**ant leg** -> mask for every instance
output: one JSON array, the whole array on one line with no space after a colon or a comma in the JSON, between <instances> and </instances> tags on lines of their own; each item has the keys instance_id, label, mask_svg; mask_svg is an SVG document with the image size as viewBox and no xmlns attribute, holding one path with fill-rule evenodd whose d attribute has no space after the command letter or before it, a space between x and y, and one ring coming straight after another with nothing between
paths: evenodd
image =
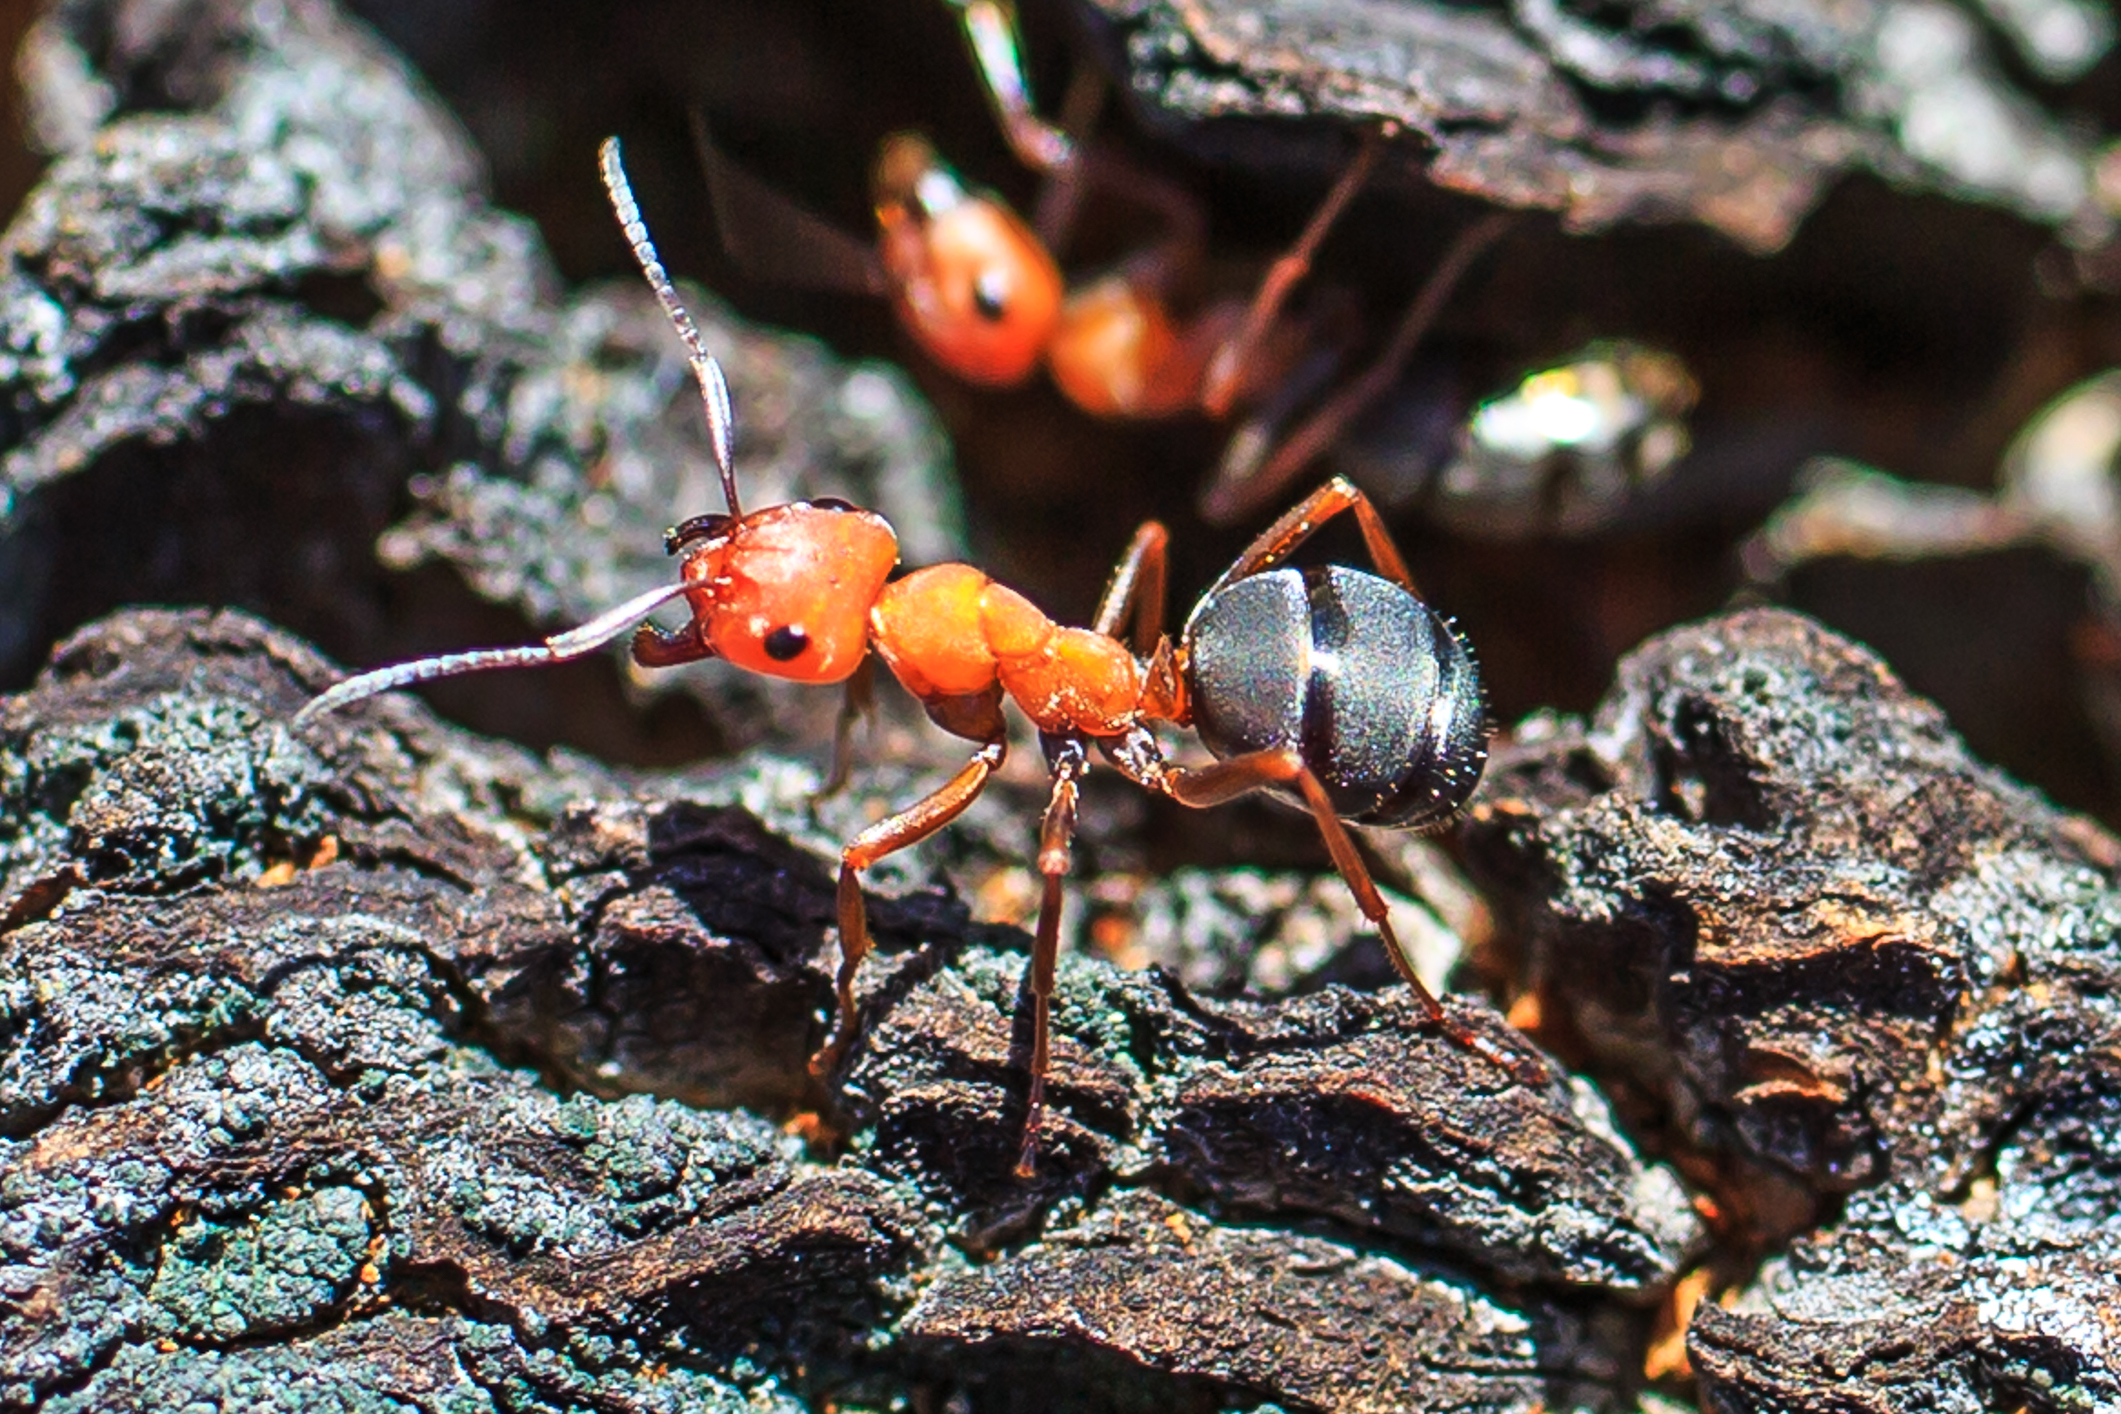
<instances>
[{"instance_id":1,"label":"ant leg","mask_svg":"<svg viewBox=\"0 0 2121 1414\"><path fill-rule=\"evenodd\" d=\"M1065 163L1048 171L1032 212L1033 229L1050 252L1059 257L1076 225L1088 185L1080 147L1075 148ZM1105 82L1093 65L1077 68L1064 99L1059 127L1063 135L1084 135L1094 130L1105 95Z\"/></svg>"},{"instance_id":2,"label":"ant leg","mask_svg":"<svg viewBox=\"0 0 2121 1414\"><path fill-rule=\"evenodd\" d=\"M1322 785L1293 749L1281 748L1242 754L1203 767L1170 769L1161 774L1161 790L1181 804L1198 809L1219 804L1264 786L1295 786L1313 817L1336 868L1351 891L1362 914L1379 933L1395 968L1411 989L1429 1021L1457 1045L1510 1072L1521 1084L1542 1085L1548 1080L1544 1065L1528 1056L1513 1056L1490 1040L1470 1030L1449 1013L1419 977L1389 921L1387 905Z\"/></svg>"},{"instance_id":3,"label":"ant leg","mask_svg":"<svg viewBox=\"0 0 2121 1414\"><path fill-rule=\"evenodd\" d=\"M1051 771L1051 797L1042 821L1038 866L1044 884L1029 973L1033 1005L1033 1037L1028 1103L1015 1176L1027 1179L1035 1175L1038 1140L1043 1121L1045 1088L1050 1056L1050 1001L1055 985L1063 880L1069 869L1072 839L1076 825L1080 781L1088 766L1084 740L1079 736L1045 736L1044 742Z\"/></svg>"},{"instance_id":4,"label":"ant leg","mask_svg":"<svg viewBox=\"0 0 2121 1414\"><path fill-rule=\"evenodd\" d=\"M866 829L843 849L837 888L837 913L840 935L841 960L837 978L837 1006L833 1028L821 1050L809 1061L813 1076L828 1075L840 1062L852 1041L856 1025L855 978L871 946L859 872L891 854L919 842L956 818L976 800L1006 757L1007 742L997 713L994 733L952 779L918 803Z\"/></svg>"},{"instance_id":5,"label":"ant leg","mask_svg":"<svg viewBox=\"0 0 2121 1414\"><path fill-rule=\"evenodd\" d=\"M1076 148L1068 130L1046 123L1033 110L1023 63L1022 47L1012 7L999 0L951 0L959 12L959 21L990 102L1006 138L1019 160L1035 172L1052 173L1064 170L1076 157Z\"/></svg>"},{"instance_id":6,"label":"ant leg","mask_svg":"<svg viewBox=\"0 0 2121 1414\"><path fill-rule=\"evenodd\" d=\"M1202 497L1202 515L1211 522L1228 522L1268 498L1338 440L1351 422L1389 388L1472 263L1504 233L1515 217L1510 213L1493 213L1467 228L1457 237L1405 313L1386 346L1369 368L1334 395L1262 461L1255 455L1224 465Z\"/></svg>"},{"instance_id":7,"label":"ant leg","mask_svg":"<svg viewBox=\"0 0 2121 1414\"><path fill-rule=\"evenodd\" d=\"M874 658L866 655L855 671L846 681L841 709L836 720L832 764L828 777L813 799L820 800L830 798L843 789L852 773L852 736L856 722L874 713Z\"/></svg>"},{"instance_id":8,"label":"ant leg","mask_svg":"<svg viewBox=\"0 0 2121 1414\"><path fill-rule=\"evenodd\" d=\"M1295 244L1272 263L1260 284L1237 332L1218 349L1205 370L1199 405L1212 418L1226 417L1241 387L1244 373L1297 283L1309 273L1319 247L1360 189L1366 184L1388 139L1399 132L1395 122L1366 131L1357 153L1315 211Z\"/></svg>"},{"instance_id":9,"label":"ant leg","mask_svg":"<svg viewBox=\"0 0 2121 1414\"><path fill-rule=\"evenodd\" d=\"M1162 296L1186 283L1201 264L1207 247L1207 217L1201 202L1184 187L1103 149L1082 148L1067 176L1082 190L1068 198L1074 204L1090 189L1105 192L1154 215L1163 229L1154 243L1126 257L1119 270L1130 285ZM1040 234L1051 245L1055 243L1041 227Z\"/></svg>"},{"instance_id":10,"label":"ant leg","mask_svg":"<svg viewBox=\"0 0 2121 1414\"><path fill-rule=\"evenodd\" d=\"M1353 511L1375 567L1383 575L1419 598L1419 591L1379 512L1369 498L1344 477L1336 476L1303 499L1258 536L1206 593L1210 596L1236 581L1272 569L1283 562L1335 515Z\"/></svg>"},{"instance_id":11,"label":"ant leg","mask_svg":"<svg viewBox=\"0 0 2121 1414\"><path fill-rule=\"evenodd\" d=\"M1159 522L1151 521L1143 523L1116 567L1100 601L1092 627L1099 634L1114 638L1131 617L1131 647L1139 657L1153 653L1161 636L1166 599L1168 530Z\"/></svg>"}]
</instances>

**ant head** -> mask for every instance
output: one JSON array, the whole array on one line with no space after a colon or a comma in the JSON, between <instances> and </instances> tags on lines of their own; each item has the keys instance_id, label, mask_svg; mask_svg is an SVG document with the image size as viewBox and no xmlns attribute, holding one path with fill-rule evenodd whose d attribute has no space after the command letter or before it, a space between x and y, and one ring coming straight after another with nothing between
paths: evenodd
<instances>
[{"instance_id":1,"label":"ant head","mask_svg":"<svg viewBox=\"0 0 2121 1414\"><path fill-rule=\"evenodd\" d=\"M732 420L727 383L679 299L649 239L624 171L616 137L599 150L606 189L633 254L683 342L702 397L712 451L721 477L729 512L694 517L666 533L666 549L687 555L680 581L648 591L574 628L532 645L451 653L384 666L343 680L305 705L293 719L297 729L321 715L382 692L469 672L553 663L581 657L632 631L635 660L646 666L669 666L716 654L749 671L805 682L831 683L851 676L868 652L869 611L897 560L896 538L884 518L836 500L784 504L745 515L739 505L732 463ZM682 596L694 618L685 636L668 635L642 622L651 612Z\"/></svg>"},{"instance_id":2,"label":"ant head","mask_svg":"<svg viewBox=\"0 0 2121 1414\"><path fill-rule=\"evenodd\" d=\"M666 549L686 555L681 581L699 643L739 668L812 684L840 681L852 674L867 652L868 612L897 561L896 537L883 517L834 499L784 504L745 514L739 505L732 462L732 419L726 382L673 288L650 242L623 170L616 139L608 139L599 156L607 191L634 255L683 342L701 391L711 446L722 480L729 513L695 517L666 533Z\"/></svg>"},{"instance_id":3,"label":"ant head","mask_svg":"<svg viewBox=\"0 0 2121 1414\"><path fill-rule=\"evenodd\" d=\"M883 517L837 500L776 505L728 523L690 550L682 572L698 635L717 655L744 670L806 683L833 683L851 676L868 651L869 612L898 560L896 536Z\"/></svg>"},{"instance_id":4,"label":"ant head","mask_svg":"<svg viewBox=\"0 0 2121 1414\"><path fill-rule=\"evenodd\" d=\"M970 191L921 137L902 133L886 140L875 168L874 196L881 238L880 256L905 327L929 354L959 377L985 385L1012 385L1031 374L1054 330L1060 307L1062 280L1054 260L1027 225L995 197Z\"/></svg>"}]
</instances>

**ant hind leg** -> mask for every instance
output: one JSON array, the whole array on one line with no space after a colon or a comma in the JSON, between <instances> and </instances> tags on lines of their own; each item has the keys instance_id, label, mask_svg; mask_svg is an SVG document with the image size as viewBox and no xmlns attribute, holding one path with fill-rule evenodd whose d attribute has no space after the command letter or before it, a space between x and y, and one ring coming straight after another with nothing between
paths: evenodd
<instances>
[{"instance_id":1,"label":"ant hind leg","mask_svg":"<svg viewBox=\"0 0 2121 1414\"><path fill-rule=\"evenodd\" d=\"M1161 781L1163 792L1183 805L1198 808L1219 804L1264 786L1294 787L1311 813L1334 864L1367 921L1378 931L1394 968L1411 989L1427 1020L1459 1047L1493 1063L1527 1086L1544 1086L1549 1078L1545 1064L1528 1054L1513 1055L1492 1040L1476 1033L1451 1014L1420 978L1390 922L1387 905L1346 828L1336 814L1322 784L1295 751L1284 748L1248 753L1201 767L1168 770Z\"/></svg>"},{"instance_id":2,"label":"ant hind leg","mask_svg":"<svg viewBox=\"0 0 2121 1414\"><path fill-rule=\"evenodd\" d=\"M1336 476L1308 495L1259 535L1206 592L1211 596L1234 582L1272 569L1284 562L1328 521L1345 512L1353 511L1373 562L1380 574L1420 599L1419 591L1384 521L1369 498L1344 477Z\"/></svg>"}]
</instances>

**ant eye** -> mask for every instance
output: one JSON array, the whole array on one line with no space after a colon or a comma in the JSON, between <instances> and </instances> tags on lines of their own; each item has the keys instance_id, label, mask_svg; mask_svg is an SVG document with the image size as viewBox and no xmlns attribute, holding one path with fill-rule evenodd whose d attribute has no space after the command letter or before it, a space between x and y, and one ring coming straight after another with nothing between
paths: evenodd
<instances>
[{"instance_id":1,"label":"ant eye","mask_svg":"<svg viewBox=\"0 0 2121 1414\"><path fill-rule=\"evenodd\" d=\"M1007 280L1001 271L991 268L981 272L974 282L973 301L975 308L984 319L994 323L1001 322L1007 311Z\"/></svg>"},{"instance_id":2,"label":"ant eye","mask_svg":"<svg viewBox=\"0 0 2121 1414\"><path fill-rule=\"evenodd\" d=\"M860 509L851 503L843 499L835 497L822 497L811 500L808 504L816 508L841 512L853 512Z\"/></svg>"},{"instance_id":3,"label":"ant eye","mask_svg":"<svg viewBox=\"0 0 2121 1414\"><path fill-rule=\"evenodd\" d=\"M801 655L809 645L809 637L802 629L791 626L782 626L771 631L763 640L763 648L768 657L777 662L788 662Z\"/></svg>"}]
</instances>

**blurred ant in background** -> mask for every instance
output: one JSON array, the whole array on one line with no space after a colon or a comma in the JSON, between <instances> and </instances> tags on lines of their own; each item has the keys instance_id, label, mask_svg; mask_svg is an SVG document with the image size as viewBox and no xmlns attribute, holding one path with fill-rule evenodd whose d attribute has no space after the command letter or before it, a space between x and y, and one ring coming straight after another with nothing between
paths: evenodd
<instances>
[{"instance_id":1,"label":"blurred ant in background","mask_svg":"<svg viewBox=\"0 0 2121 1414\"><path fill-rule=\"evenodd\" d=\"M848 704L835 745L834 782L844 781L852 722L866 704L878 658L941 729L978 745L962 769L925 799L865 829L842 850L836 901L841 954L834 1024L811 1069L823 1077L841 1062L857 1033L857 973L871 946L860 874L937 831L970 807L1004 763L1009 744L1002 703L1010 700L1038 728L1051 779L1037 859L1044 887L1029 974L1033 1021L1029 1095L1017 1173L1031 1175L1042 1121L1062 892L1091 747L1133 782L1188 807L1207 807L1265 789L1309 812L1338 870L1433 1026L1530 1085L1547 1079L1539 1061L1509 1052L1450 1014L1421 982L1390 924L1385 903L1342 821L1421 831L1443 827L1457 814L1481 777L1489 746L1485 703L1472 658L1451 624L1422 602L1383 521L1361 492L1335 477L1257 538L1195 605L1175 644L1163 627L1167 532L1154 521L1143 526L1118 565L1089 629L1057 625L1021 595L967 564L937 564L894 579L899 542L882 516L830 498L742 511L732 464L732 420L725 380L656 257L612 139L600 151L603 182L636 259L684 343L701 393L728 512L692 517L667 532L666 549L684 557L679 579L538 645L456 653L379 668L344 680L303 707L294 725L381 692L463 672L557 662L586 654L630 632L633 660L654 669L719 657L750 672L806 683L845 684ZM1285 563L1323 524L1352 512L1378 573ZM1169 761L1155 725L1194 728L1216 761L1193 767ZM654 609L683 598L692 619L675 633L643 621Z\"/></svg>"},{"instance_id":2,"label":"blurred ant in background","mask_svg":"<svg viewBox=\"0 0 2121 1414\"><path fill-rule=\"evenodd\" d=\"M1465 272L1508 225L1508 215L1491 213L1459 233L1368 369L1336 390L1285 436L1284 426L1333 380L1359 323L1346 298L1319 300L1301 316L1284 309L1329 233L1370 178L1397 128L1389 124L1370 130L1295 242L1271 263L1250 297L1187 302L1206 258L1205 214L1193 195L1073 136L1093 123L1103 85L1082 70L1061 125L1045 122L1032 108L1012 9L1000 0L952 0L1002 132L1019 159L1046 179L1035 224L1024 221L999 196L967 185L924 138L904 132L885 139L872 172L877 239L873 247L804 210L723 156L700 121L695 129L723 242L736 262L763 279L888 297L906 333L937 363L966 382L988 387L1019 387L1043 364L1065 397L1101 418L1158 419L1193 413L1238 423L1200 503L1205 519L1228 524L1270 502L1392 383ZM1086 194L1101 191L1156 215L1162 234L1097 278L1069 282L1051 252L1064 246Z\"/></svg>"}]
</instances>

